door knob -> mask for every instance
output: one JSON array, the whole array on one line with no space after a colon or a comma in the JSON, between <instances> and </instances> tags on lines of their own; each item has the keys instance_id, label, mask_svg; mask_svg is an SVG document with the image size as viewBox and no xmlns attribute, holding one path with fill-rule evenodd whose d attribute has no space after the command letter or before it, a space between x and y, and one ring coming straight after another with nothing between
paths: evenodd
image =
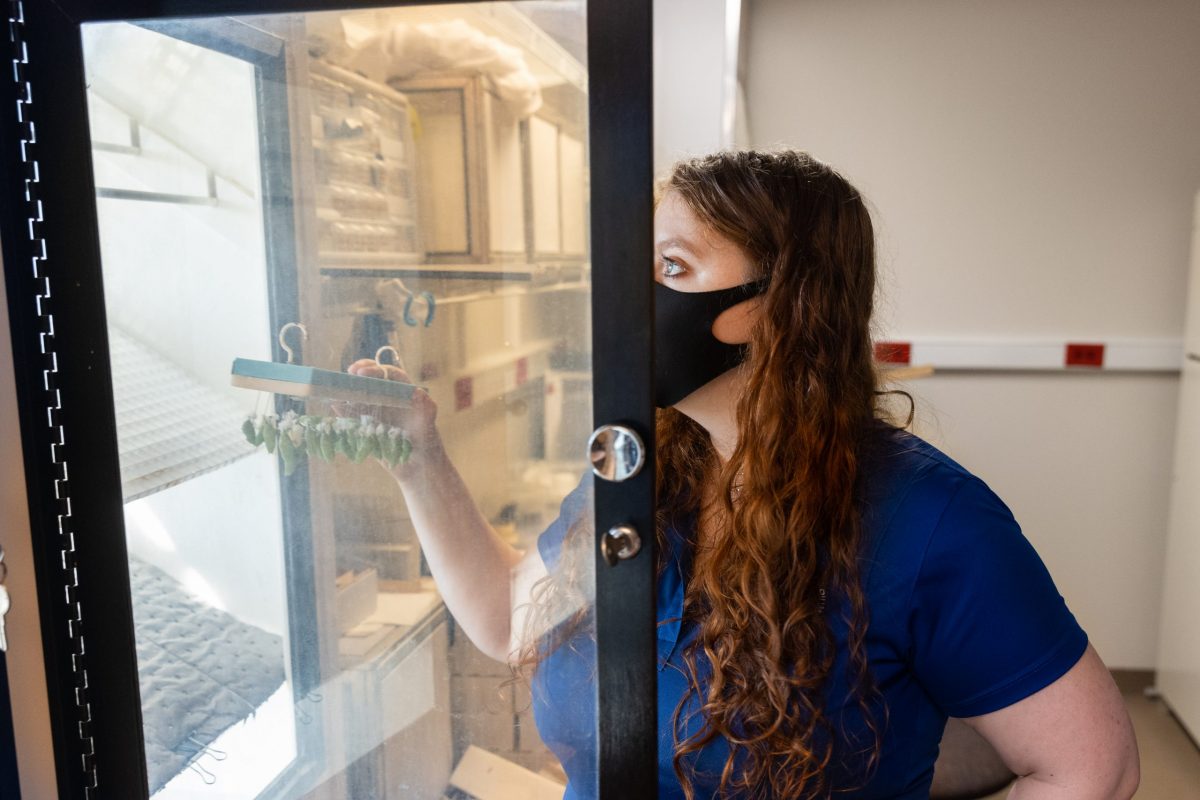
<instances>
[{"instance_id":1,"label":"door knob","mask_svg":"<svg viewBox=\"0 0 1200 800\"><path fill-rule=\"evenodd\" d=\"M639 435L633 429L620 425L602 425L595 430L589 438L588 447L589 462L595 475L606 480L616 482L624 481L637 475L645 462L645 447Z\"/></svg>"},{"instance_id":2,"label":"door knob","mask_svg":"<svg viewBox=\"0 0 1200 800\"><path fill-rule=\"evenodd\" d=\"M641 550L641 539L636 529L628 525L620 525L610 528L601 539L601 552L608 566L614 566L620 561L631 559Z\"/></svg>"}]
</instances>

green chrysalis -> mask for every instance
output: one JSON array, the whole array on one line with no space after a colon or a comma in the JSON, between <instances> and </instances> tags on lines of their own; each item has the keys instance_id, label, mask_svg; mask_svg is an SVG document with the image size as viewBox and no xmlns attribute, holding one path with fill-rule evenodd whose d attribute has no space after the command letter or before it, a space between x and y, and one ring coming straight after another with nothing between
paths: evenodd
<instances>
[{"instance_id":1,"label":"green chrysalis","mask_svg":"<svg viewBox=\"0 0 1200 800\"><path fill-rule=\"evenodd\" d=\"M371 448L371 436L359 434L355 436L355 454L353 459L354 463L360 463L369 456Z\"/></svg>"},{"instance_id":2,"label":"green chrysalis","mask_svg":"<svg viewBox=\"0 0 1200 800\"><path fill-rule=\"evenodd\" d=\"M381 456L390 468L394 468L397 464L399 459L399 446L397 437L390 436L385 434L380 437L381 441Z\"/></svg>"},{"instance_id":3,"label":"green chrysalis","mask_svg":"<svg viewBox=\"0 0 1200 800\"><path fill-rule=\"evenodd\" d=\"M285 433L279 437L278 442L279 452L284 464L284 472L285 476L289 476L295 471L297 460L297 451L290 437Z\"/></svg>"}]
</instances>

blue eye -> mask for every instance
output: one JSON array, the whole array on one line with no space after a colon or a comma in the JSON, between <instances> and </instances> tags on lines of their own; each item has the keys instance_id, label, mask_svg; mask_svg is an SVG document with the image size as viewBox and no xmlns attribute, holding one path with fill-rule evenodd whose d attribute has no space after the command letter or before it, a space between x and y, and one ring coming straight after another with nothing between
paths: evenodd
<instances>
[{"instance_id":1,"label":"blue eye","mask_svg":"<svg viewBox=\"0 0 1200 800\"><path fill-rule=\"evenodd\" d=\"M663 265L661 274L665 277L674 277L680 275L685 271L683 267L674 260L664 256L661 260Z\"/></svg>"}]
</instances>

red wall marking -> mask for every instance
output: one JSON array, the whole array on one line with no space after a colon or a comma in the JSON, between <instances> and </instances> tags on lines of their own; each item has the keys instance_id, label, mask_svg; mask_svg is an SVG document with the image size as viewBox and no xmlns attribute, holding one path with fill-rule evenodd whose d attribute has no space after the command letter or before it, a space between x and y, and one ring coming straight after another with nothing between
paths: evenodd
<instances>
[{"instance_id":1,"label":"red wall marking","mask_svg":"<svg viewBox=\"0 0 1200 800\"><path fill-rule=\"evenodd\" d=\"M1101 368L1104 366L1104 359L1105 345L1101 343L1067 343L1065 347L1064 361L1066 366Z\"/></svg>"},{"instance_id":2,"label":"red wall marking","mask_svg":"<svg viewBox=\"0 0 1200 800\"><path fill-rule=\"evenodd\" d=\"M879 363L907 365L911 363L911 342L894 342L884 341L874 343L874 359Z\"/></svg>"},{"instance_id":3,"label":"red wall marking","mask_svg":"<svg viewBox=\"0 0 1200 800\"><path fill-rule=\"evenodd\" d=\"M455 381L454 393L455 397L455 407L457 411L468 409L473 405L473 379L469 376L460 378Z\"/></svg>"}]
</instances>

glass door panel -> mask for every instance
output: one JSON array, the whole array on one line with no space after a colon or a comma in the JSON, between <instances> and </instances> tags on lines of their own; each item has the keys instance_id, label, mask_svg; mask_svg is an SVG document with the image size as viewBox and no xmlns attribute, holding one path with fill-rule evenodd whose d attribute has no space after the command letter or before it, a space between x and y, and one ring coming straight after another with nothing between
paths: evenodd
<instances>
[{"instance_id":1,"label":"glass door panel","mask_svg":"<svg viewBox=\"0 0 1200 800\"><path fill-rule=\"evenodd\" d=\"M239 18L87 23L82 30L149 792L155 798L559 798L569 779L577 797L593 796L596 778L593 513L585 447L592 419L587 91L583 2L477 3Z\"/></svg>"}]
</instances>

